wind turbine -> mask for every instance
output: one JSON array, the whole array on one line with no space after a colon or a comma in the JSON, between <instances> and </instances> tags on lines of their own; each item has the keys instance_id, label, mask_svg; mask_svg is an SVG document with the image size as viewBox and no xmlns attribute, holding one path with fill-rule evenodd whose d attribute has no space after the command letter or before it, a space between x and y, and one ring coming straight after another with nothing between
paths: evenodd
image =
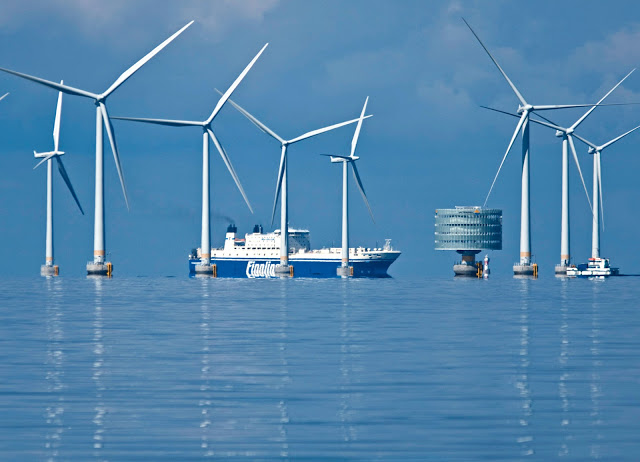
<instances>
[{"instance_id":1,"label":"wind turbine","mask_svg":"<svg viewBox=\"0 0 640 462\"><path fill-rule=\"evenodd\" d=\"M592 233L592 250L591 254L592 258L600 258L600 215L603 214L601 167L600 155L602 151L631 133L640 128L640 125L603 144L598 146L591 142L575 134L573 135L589 146L588 153L593 155L593 210Z\"/></svg>"},{"instance_id":2,"label":"wind turbine","mask_svg":"<svg viewBox=\"0 0 640 462\"><path fill-rule=\"evenodd\" d=\"M573 137L574 132L583 121L628 77L636 70L633 69L598 101L598 103L589 109L574 123L569 127L562 127L549 121L545 122L532 119L530 121L556 130L556 136L562 138L562 196L561 219L561 251L560 264L555 267L555 274L566 274L566 270L570 262L570 235L569 212L569 199L568 195L569 187L568 164L568 146L570 146L590 207L592 208L585 182L582 173L575 148ZM481 106L487 109L510 115L517 118L517 115L484 106Z\"/></svg>"},{"instance_id":3,"label":"wind turbine","mask_svg":"<svg viewBox=\"0 0 640 462\"><path fill-rule=\"evenodd\" d=\"M521 220L520 247L520 262L513 267L515 275L534 275L534 268L531 261L530 203L529 172L529 115L534 112L547 110L595 106L591 104L567 105L532 105L528 103L468 23L463 20L506 80L520 102L517 112L520 118L485 201L485 206L505 159L509 153L519 131L522 130L522 155Z\"/></svg>"},{"instance_id":4,"label":"wind turbine","mask_svg":"<svg viewBox=\"0 0 640 462\"><path fill-rule=\"evenodd\" d=\"M6 93L0 97L0 101L3 99L8 95L9 95L9 92Z\"/></svg>"},{"instance_id":5,"label":"wind turbine","mask_svg":"<svg viewBox=\"0 0 640 462\"><path fill-rule=\"evenodd\" d=\"M46 234L46 256L45 265L41 265L41 276L57 276L59 267L54 265L53 236L53 173L52 158L56 159L59 172L66 184L81 212L84 216L84 212L82 208L60 157L65 153L59 150L59 138L61 122L62 96L62 92L59 92L53 131L54 150L49 152L37 153L34 149L34 156L37 158L44 158L34 168L34 170L45 161L47 162L47 211ZM63 80L59 83L63 84Z\"/></svg>"},{"instance_id":6,"label":"wind turbine","mask_svg":"<svg viewBox=\"0 0 640 462\"><path fill-rule=\"evenodd\" d=\"M337 270L337 274L342 277L347 277L351 275L351 269L349 266L349 241L348 218L348 165L351 165L356 183L362 195L363 199L372 218L375 221L355 163L359 158L355 154L357 144L368 101L367 96L351 143L351 152L349 156L332 155L324 154L329 157L332 163L343 163L343 183L342 210L342 236L341 265Z\"/></svg>"},{"instance_id":7,"label":"wind turbine","mask_svg":"<svg viewBox=\"0 0 640 462\"><path fill-rule=\"evenodd\" d=\"M194 121L159 119L122 117L112 117L116 119L176 127L200 127L202 131L203 153L202 210L201 253L201 259L200 264L196 266L196 273L209 274L214 270L211 265L210 222L210 183L209 152L209 138L211 138L251 212L254 212L236 173L226 152L214 134L211 124L233 92L249 71L268 45L267 43L246 67L229 88L221 97L210 116L205 121Z\"/></svg>"},{"instance_id":8,"label":"wind turbine","mask_svg":"<svg viewBox=\"0 0 640 462\"><path fill-rule=\"evenodd\" d=\"M147 62L151 59L194 22L191 21L159 45L119 76L107 90L100 94L94 93L11 70L0 68L0 70L60 91L64 93L94 100L96 108L96 157L95 190L94 237L94 260L86 265L87 273L91 275L111 275L112 264L105 262L104 202L104 183L103 130L106 129L127 208L129 207L125 184L113 129L111 124L106 105L107 98Z\"/></svg>"},{"instance_id":9,"label":"wind turbine","mask_svg":"<svg viewBox=\"0 0 640 462\"><path fill-rule=\"evenodd\" d=\"M357 122L370 117L371 115L350 120L315 130L306 133L290 140L285 140L232 100L228 100L236 109L253 123L262 131L278 141L281 145L281 156L275 195L272 214L271 224L273 224L278 197L282 193L281 202L281 225L280 230L281 234L280 251L280 264L276 266L275 272L279 274L291 274L288 258L288 194L287 151L288 146L303 140L349 124Z\"/></svg>"}]
</instances>

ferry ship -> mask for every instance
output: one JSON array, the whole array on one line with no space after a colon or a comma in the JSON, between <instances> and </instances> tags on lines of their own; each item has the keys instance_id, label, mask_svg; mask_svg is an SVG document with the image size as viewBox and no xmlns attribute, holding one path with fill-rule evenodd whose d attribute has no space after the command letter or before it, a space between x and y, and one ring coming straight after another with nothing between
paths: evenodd
<instances>
[{"instance_id":1,"label":"ferry ship","mask_svg":"<svg viewBox=\"0 0 640 462\"><path fill-rule=\"evenodd\" d=\"M603 258L589 258L588 263L586 264L581 264L577 266L573 265L567 268L566 276L571 277L595 277L602 278L610 276L615 276L619 274L619 269L610 267L609 259Z\"/></svg>"},{"instance_id":2,"label":"ferry ship","mask_svg":"<svg viewBox=\"0 0 640 462\"><path fill-rule=\"evenodd\" d=\"M237 227L233 224L227 227L224 248L211 248L211 263L214 267L214 276L219 277L248 278L277 278L275 270L280 261L280 230L264 234L262 226L256 224L252 233L246 234L240 239L237 234ZM330 278L337 277L337 269L341 264L341 247L333 248L311 249L308 230L289 228L289 264L292 269L290 275L296 277ZM358 247L349 249L349 266L353 268L351 276L381 278L390 277L387 272L388 268L402 253L392 248L390 239L386 239L383 248L372 248ZM200 262L201 248L193 249L189 257L189 275L195 275L195 268Z\"/></svg>"}]
</instances>

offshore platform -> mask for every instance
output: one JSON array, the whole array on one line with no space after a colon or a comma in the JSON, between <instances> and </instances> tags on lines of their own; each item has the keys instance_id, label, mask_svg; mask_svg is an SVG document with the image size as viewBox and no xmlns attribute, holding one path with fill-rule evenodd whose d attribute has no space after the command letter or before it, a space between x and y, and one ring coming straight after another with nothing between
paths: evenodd
<instances>
[{"instance_id":1,"label":"offshore platform","mask_svg":"<svg viewBox=\"0 0 640 462\"><path fill-rule=\"evenodd\" d=\"M435 250L452 250L461 255L461 260L454 264L453 269L456 276L479 276L483 274L482 264L475 261L475 256L483 250L502 250L502 209L489 209L476 206L457 206L452 209L437 209L435 217ZM488 265L485 272L488 273Z\"/></svg>"}]
</instances>

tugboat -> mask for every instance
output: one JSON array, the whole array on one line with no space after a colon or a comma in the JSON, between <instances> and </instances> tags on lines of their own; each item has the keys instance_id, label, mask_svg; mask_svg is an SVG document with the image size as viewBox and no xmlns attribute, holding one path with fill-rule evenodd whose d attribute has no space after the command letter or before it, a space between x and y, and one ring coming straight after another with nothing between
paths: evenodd
<instances>
[{"instance_id":1,"label":"tugboat","mask_svg":"<svg viewBox=\"0 0 640 462\"><path fill-rule=\"evenodd\" d=\"M567 277L592 277L603 278L611 276L615 276L619 274L619 268L612 268L610 265L609 259L603 258L589 258L588 263L586 264L579 264L578 266L572 265L567 268Z\"/></svg>"}]
</instances>

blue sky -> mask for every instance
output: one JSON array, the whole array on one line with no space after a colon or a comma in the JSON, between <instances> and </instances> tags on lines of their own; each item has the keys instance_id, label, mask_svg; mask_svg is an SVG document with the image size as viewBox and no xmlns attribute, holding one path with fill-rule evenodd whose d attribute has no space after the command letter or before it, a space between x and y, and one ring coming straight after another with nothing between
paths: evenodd
<instances>
[{"instance_id":1,"label":"blue sky","mask_svg":"<svg viewBox=\"0 0 640 462\"><path fill-rule=\"evenodd\" d=\"M275 0L198 2L35 0L0 4L0 66L96 92L104 91L123 71L192 18L197 22L109 97L110 115L199 120L208 116L218 99L213 87L226 89L266 41L270 45L232 97L285 138L357 116L367 95L372 118L364 122L358 148L359 168L377 222L373 225L355 188L351 190L351 245L375 246L390 237L403 254L390 271L395 276L450 274L455 255L433 250L434 211L438 208L482 204L517 120L482 110L480 104L516 111L516 98L460 18L466 17L529 102L543 104L593 103L640 61L640 6L630 1L513 2L509 1L349 1L302 2ZM118 276L187 274L186 254L200 241L201 134L198 130L157 127L114 121L131 207L127 213L109 148L105 146L107 251ZM33 150L49 150L57 92L9 75L0 75L0 93L12 92L0 105L0 275L37 275L44 260L46 169L33 170ZM217 153L212 151L212 243L220 246L230 218L246 233L258 222L269 228L280 146L227 106L222 110L213 127L230 155L256 213L250 214ZM95 112L90 100L64 96L61 141L66 167L87 215L81 216L57 175L54 187L56 260L64 275L82 276L93 249ZM353 130L350 126L296 145L290 151L290 226L310 228L313 247L340 243L341 170L318 153L348 153ZM635 210L638 193L636 174L640 165L637 132L604 152L602 162L605 214L601 251L625 272L632 272L640 242L636 237L640 219ZM531 135L532 247L542 275L551 275L560 253L560 143L550 130L533 126ZM494 272L509 274L519 252L520 152L518 141L503 170L487 206L504 209L504 250L491 253ZM581 135L601 144L640 123L640 106L598 108L581 127ZM574 165L571 169L571 253L577 263L590 254L591 217ZM609 102L640 101L640 71L609 97ZM590 191L592 164L584 146L576 146ZM548 115L560 124L571 124L583 111L569 110Z\"/></svg>"}]
</instances>

